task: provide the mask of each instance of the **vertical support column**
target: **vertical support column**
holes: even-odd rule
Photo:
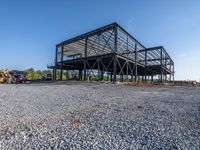
[[[137,43],[135,43],[135,82],[138,82],[138,71],[137,68],[138,70],[137,65]]]
[[[173,84],[174,82],[174,73],[175,75],[174,68],[174,61],[173,64]]]
[[[165,51],[164,63],[165,61],[165,83],[167,80],[167,56]]]
[[[88,37],[86,37],[85,42],[85,47],[84,58],[85,56],[84,61],[84,80],[87,80],[87,78],[86,75],[87,77],[86,72],[86,68],[87,54],[87,43]]]
[[[53,68],[52,72],[51,72],[53,76],[52,79],[53,80],[55,80],[55,68]]]
[[[153,75],[151,75],[151,81],[153,84]]]
[[[131,75],[131,82],[133,82],[134,81],[133,76],[133,72],[132,63],[130,63]]]
[[[128,83],[128,74],[129,76],[128,67],[128,63],[130,62],[126,61],[126,80]]]
[[[131,82],[133,82],[133,71],[131,71]]]
[[[82,80],[82,71],[83,70],[79,69],[79,80]]]
[[[114,52],[115,50],[114,59],[114,68],[113,73],[114,77],[113,81],[116,82],[117,78],[116,79],[117,74],[116,76],[117,72],[117,53],[116,55],[117,51],[117,38],[118,34],[117,30],[117,26],[115,26],[114,31],[115,32],[114,37],[115,35],[114,40]]]
[[[145,48],[145,82],[147,82],[147,50]]]
[[[113,79],[113,73],[111,71],[110,76],[110,80],[112,83]]]
[[[55,63],[54,67],[55,67],[53,71],[54,71],[54,78],[53,76],[54,80],[56,80],[57,72],[57,56],[58,50],[58,46],[56,46],[55,57]]]
[[[172,80],[172,60],[170,58],[170,83]]]
[[[63,58],[64,50],[64,46],[62,44],[61,53],[61,58],[60,71],[60,80],[62,80],[63,70]]]
[[[121,82],[124,82],[123,72],[121,75]]]
[[[128,67],[129,63],[126,59],[126,64],[127,62],[126,67],[126,80],[128,83],[129,72],[128,71]],[[128,35],[127,37],[126,43],[127,45],[127,58],[129,56],[129,52],[128,45],[129,44],[128,41],[129,43],[128,39]]]
[[[163,49],[160,49],[160,59],[161,57],[160,62],[161,69],[160,72],[160,78],[161,82],[160,80],[161,84],[163,81],[163,67],[162,69],[163,65]]]
[[[68,79],[68,71],[67,69],[65,73],[66,79],[67,81]]]
[[[100,62],[99,64],[100,59],[99,61],[100,58],[98,58],[97,62],[98,60],[98,80],[100,80],[100,70],[99,72],[100,68]]]
[[[102,67],[101,74],[101,80],[104,80],[104,69]]]

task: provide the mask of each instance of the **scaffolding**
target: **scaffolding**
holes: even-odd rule
[[[53,69],[53,76],[55,80],[59,69],[59,79],[62,80],[63,78],[63,71],[70,73],[74,72],[74,71],[78,72],[78,79],[81,80],[106,80],[114,82],[118,81],[125,82],[169,82],[174,81],[174,63],[173,61],[163,46],[147,48],[126,31],[122,27],[116,23],[113,23],[97,29],[93,31],[89,32],[68,40],[62,42],[56,45],[55,61],[54,65],[50,65],[47,67]]]

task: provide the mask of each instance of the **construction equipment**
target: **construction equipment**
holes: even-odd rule
[[[16,81],[15,83],[25,83],[27,80],[26,76],[27,74],[23,71],[13,70],[12,73],[13,76],[15,77]]]
[[[0,74],[0,83],[4,83],[5,81],[5,77],[3,73],[1,71]]]
[[[24,73],[20,71],[15,71],[17,70],[13,71],[10,71],[7,69],[1,72],[0,73],[0,83],[8,83],[6,84],[15,83],[23,83],[25,81],[25,77]]]
[[[15,77],[12,76],[10,71],[7,69],[5,70],[4,71],[0,73],[0,82],[3,83],[15,83],[16,79],[15,81]]]

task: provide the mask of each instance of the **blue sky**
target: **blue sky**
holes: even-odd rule
[[[5,69],[5,68],[22,70],[32,67],[36,69],[46,69],[46,65],[54,61],[55,45],[61,41],[110,23],[117,22],[147,47],[163,45],[175,62],[175,79],[191,79],[200,80],[200,0],[169,0],[165,1],[159,0],[91,0],[33,0],[17,0],[13,1],[5,0],[0,0],[0,69]]]

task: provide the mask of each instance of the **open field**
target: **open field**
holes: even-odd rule
[[[0,149],[200,149],[200,88],[174,87],[169,88],[163,87],[133,87],[118,85],[101,83],[93,83],[69,81],[67,82],[52,82],[52,83],[12,85],[0,85]]]

